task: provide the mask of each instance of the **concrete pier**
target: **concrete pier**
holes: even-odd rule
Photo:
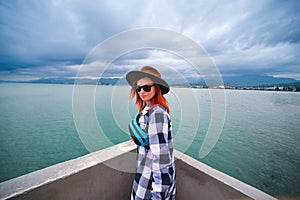
[[[62,163],[13,179],[0,183],[0,199],[18,199],[31,200],[35,199],[42,200],[71,200],[82,199],[86,200],[101,199],[107,200],[120,199],[130,199],[130,194],[133,180],[136,161],[136,146],[130,142],[125,142],[118,145],[72,160]],[[175,150],[175,154],[177,175],[177,189],[176,200],[188,199],[190,200],[197,199],[221,200],[219,199],[257,199],[266,200],[275,198],[255,188],[210,167],[180,152]]]

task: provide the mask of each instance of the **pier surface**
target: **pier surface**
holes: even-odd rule
[[[114,146],[79,158],[68,161],[33,172],[17,178],[0,183],[0,199],[11,199],[30,200],[34,199],[43,200],[54,200],[99,199],[109,200],[114,199],[130,199],[130,194],[133,180],[136,161],[136,146],[130,142],[125,142]],[[175,150],[175,159],[177,175],[177,191],[176,200],[187,199],[191,200],[196,199],[207,199],[211,200],[228,199],[259,199],[266,200],[275,198],[253,187],[208,166],[180,152]]]

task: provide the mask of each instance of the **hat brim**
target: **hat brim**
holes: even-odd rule
[[[126,75],[126,79],[130,86],[131,85],[133,88],[135,81],[136,81],[142,78],[146,77],[150,78],[153,82],[154,83],[159,85],[161,89],[163,95],[169,92],[169,86],[167,82],[160,78],[156,76],[152,75],[151,74],[139,71],[131,71]]]

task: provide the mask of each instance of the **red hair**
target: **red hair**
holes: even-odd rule
[[[163,95],[162,94],[160,86],[156,84],[155,87],[156,94],[154,96],[151,100],[150,105],[151,105],[149,109],[153,108],[156,105],[161,105],[166,108],[168,113],[170,113],[170,109],[167,101]],[[136,101],[135,102],[138,108],[139,112],[141,112],[144,108],[146,105],[147,104],[143,101],[135,90],[136,89],[132,88],[130,97],[133,98],[134,96],[136,97]]]

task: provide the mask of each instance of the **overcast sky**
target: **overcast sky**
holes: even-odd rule
[[[296,0],[292,1],[286,0],[263,0],[259,1],[249,0],[211,0],[203,1],[199,0],[153,1],[129,0],[125,1],[101,0],[47,0],[43,1],[37,0],[0,0],[0,7],[0,80],[26,80],[44,78],[68,78],[75,77],[78,69],[86,57],[97,45],[111,37],[122,32],[138,28],[153,27],[175,31],[188,37],[203,47],[223,76],[231,76],[251,74],[300,79],[300,2]],[[147,62],[153,63],[158,61],[176,65],[183,61],[165,52],[152,51],[135,52],[130,56],[124,56],[122,61],[113,64],[117,66],[125,63],[127,68],[140,66]],[[118,74],[111,74],[111,76],[123,76],[119,70]]]

